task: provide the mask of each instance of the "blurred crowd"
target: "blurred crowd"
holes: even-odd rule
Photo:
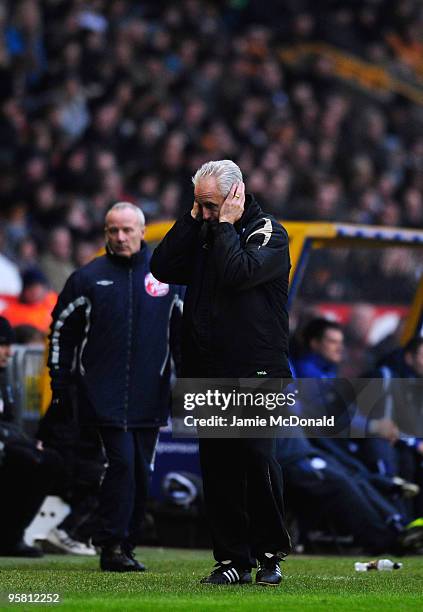
[[[340,221],[423,228],[423,109],[399,96],[374,97],[337,80],[330,65],[318,60],[300,69],[281,63],[280,50],[300,43],[321,40],[393,70],[398,75],[418,79],[422,44],[423,11],[420,2],[409,0],[348,2],[266,1],[266,12],[256,0],[223,1],[183,0],[179,2],[114,0],[22,0],[0,6],[0,71],[3,84],[0,105],[0,264],[4,280],[9,272],[8,292],[18,294],[22,287],[7,264],[12,260],[21,272],[40,267],[51,289],[58,291],[73,268],[87,262],[101,243],[103,213],[115,201],[125,199],[141,206],[148,221],[172,219],[192,203],[191,175],[207,159],[231,158],[239,164],[245,174],[247,190],[254,193],[264,209],[283,219]]]

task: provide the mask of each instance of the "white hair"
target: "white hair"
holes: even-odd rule
[[[210,161],[204,164],[200,167],[192,178],[193,186],[197,185],[198,180],[204,177],[215,177],[219,189],[222,195],[226,197],[234,183],[241,182],[243,181],[242,173],[239,167],[231,160],[220,160],[218,161]]]
[[[122,201],[114,204],[108,211],[106,215],[106,219],[110,212],[117,210],[129,209],[136,213],[140,224],[143,228],[145,225],[145,218],[144,214],[141,209],[137,206],[129,202]]]

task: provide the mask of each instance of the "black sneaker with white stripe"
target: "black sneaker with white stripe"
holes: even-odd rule
[[[258,561],[258,568],[256,576],[256,584],[267,586],[275,586],[279,585],[282,579],[282,575],[279,563],[280,563],[281,559],[279,556],[268,553],[266,553],[264,557]]]
[[[210,575],[204,578],[200,582],[203,584],[221,585],[238,584],[248,584],[252,582],[250,570],[238,568],[233,565],[232,562],[227,563],[221,562],[217,562]]]

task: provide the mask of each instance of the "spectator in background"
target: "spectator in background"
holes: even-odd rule
[[[369,472],[357,462],[352,461],[345,463],[333,454],[313,444],[314,440],[307,440],[300,430],[292,437],[279,439],[277,443],[277,457],[283,469],[289,507],[295,514],[299,521],[303,541],[307,541],[307,531],[315,529],[335,529],[337,534],[353,535],[355,545],[362,546],[369,555],[389,551],[395,554],[415,553],[423,544],[423,529],[410,523],[406,514],[401,514],[393,500],[400,493],[404,493],[400,486],[391,478],[372,482]]]
[[[39,80],[46,66],[42,32],[42,17],[39,3],[35,0],[20,0],[14,4],[14,16],[10,25],[6,30],[6,43],[7,49],[11,57],[15,57],[20,60],[19,64],[25,78],[30,82],[35,82]]]
[[[20,293],[22,285],[21,279],[19,274],[19,270],[15,264],[6,257],[0,253],[0,295],[14,296]]]
[[[22,286],[22,282],[20,276],[18,267],[2,252],[5,246],[5,236],[3,227],[0,227],[0,296],[6,295],[7,296],[16,296],[21,292]]]
[[[315,318],[308,322],[302,333],[303,343],[303,354],[296,359],[294,363],[295,374],[299,378],[334,378],[337,376],[338,368],[344,356],[344,334],[342,328],[338,323],[322,318]]]
[[[24,324],[32,325],[43,333],[48,331],[51,321],[51,313],[57,300],[57,294],[49,289],[48,282],[42,271],[36,269],[30,269],[23,273],[22,280],[23,287],[19,298],[9,298],[6,306],[2,313],[10,322],[14,326]]]
[[[15,344],[25,345],[28,346],[32,345],[39,346],[43,346],[46,339],[46,335],[37,328],[31,325],[23,324],[14,327]]]
[[[63,467],[60,456],[54,450],[45,450],[41,443],[26,436],[16,424],[15,406],[12,387],[7,378],[6,370],[11,354],[11,345],[14,340],[13,331],[7,319],[0,316],[0,440],[1,444],[0,457],[0,488],[2,492],[2,500],[0,504],[0,556],[41,557],[42,553],[38,548],[27,545],[23,540],[24,532],[34,518],[46,495],[50,493],[56,480],[60,478]]]
[[[94,430],[79,428],[75,420],[67,421],[55,412],[55,406],[50,407],[40,421],[37,436],[42,441],[45,448],[54,450],[62,457],[64,469],[61,481],[57,482],[52,494],[59,495],[70,507],[70,512],[60,523],[48,532],[42,542],[43,546],[49,551],[84,556],[95,556],[96,552],[90,541],[96,526],[95,521],[95,513],[99,505],[99,495],[100,487],[105,471],[106,464],[104,454],[99,439]]]
[[[20,241],[17,247],[16,260],[20,270],[23,271],[29,269],[38,267],[39,262],[40,258],[38,246],[35,240],[31,237],[27,236]]]
[[[415,517],[423,516],[423,438],[416,430],[420,423],[423,407],[422,385],[423,373],[423,337],[415,337],[408,342],[406,346],[393,352],[382,360],[379,365],[369,376],[383,378],[384,399],[382,405],[378,407],[378,418],[380,423],[389,422],[394,423],[396,435],[391,437],[369,438],[358,441],[357,453],[361,460],[374,472],[402,478],[417,484],[420,490],[415,499],[408,503],[410,514]]]
[[[83,134],[89,123],[90,118],[86,101],[86,97],[79,81],[77,78],[71,76],[65,80],[63,88],[63,99],[58,108],[60,119],[60,126],[64,133],[68,136],[71,141],[76,139]]]
[[[345,437],[333,438],[317,438],[312,442],[336,458],[348,469],[358,473],[367,481],[371,481],[377,487],[386,490],[385,483],[373,478],[371,467],[366,471],[364,458],[367,452],[360,453],[359,449],[370,445],[374,448],[379,448],[379,440],[383,447],[388,447],[399,439],[399,429],[390,415],[371,413],[370,418],[363,419],[358,411],[349,417],[342,402],[337,402],[337,393],[331,390],[336,388],[339,392],[347,388],[336,382],[336,387],[322,379],[335,379],[338,375],[338,369],[344,355],[344,335],[342,327],[337,323],[321,318],[315,318],[307,323],[302,333],[303,343],[303,354],[294,360],[294,369],[297,377],[315,379],[307,383],[303,390],[303,397],[306,404],[305,409],[318,416],[335,414],[335,420],[348,418],[348,424],[359,433],[358,439]],[[404,474],[404,478],[391,482],[405,494],[415,495],[418,491],[414,484],[410,474]],[[413,513],[406,513],[404,505],[401,500],[398,504],[400,510],[411,520]],[[386,470],[386,475],[391,479],[401,475],[397,472]],[[355,397],[350,395],[349,405],[353,405]],[[371,440],[363,436],[377,436]]]
[[[80,267],[90,262],[98,253],[101,247],[100,244],[96,244],[95,242],[84,240],[86,241],[80,240],[75,246],[75,262],[77,267]]]
[[[303,353],[293,363],[296,376],[300,378],[325,379],[335,379],[338,375],[339,367],[344,357],[344,332],[342,326],[335,322],[322,318],[315,318],[308,322],[302,333],[303,343]],[[392,420],[383,418],[371,420],[364,426],[372,428],[372,433],[394,442],[398,436],[398,429]],[[330,442],[345,446],[344,440],[335,439]],[[356,421],[357,426],[361,429],[364,425]],[[330,413],[330,404],[325,407]],[[321,405],[320,410],[325,409]]]
[[[50,232],[47,248],[45,252],[40,259],[40,264],[41,268],[49,282],[50,287],[57,293],[61,291],[67,279],[75,269],[72,260],[72,240],[70,232],[66,227],[57,227]]]

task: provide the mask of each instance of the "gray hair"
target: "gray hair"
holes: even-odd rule
[[[218,161],[210,161],[204,164],[200,167],[192,178],[192,181],[195,186],[200,178],[207,177],[215,177],[219,189],[222,195],[226,198],[233,184],[239,182],[243,181],[242,173],[239,167],[231,160],[220,160]]]
[[[145,217],[141,209],[137,206],[129,202],[122,201],[114,204],[108,211],[106,215],[106,219],[110,212],[114,211],[119,210],[129,209],[136,213],[140,224],[143,228],[145,225]]]

